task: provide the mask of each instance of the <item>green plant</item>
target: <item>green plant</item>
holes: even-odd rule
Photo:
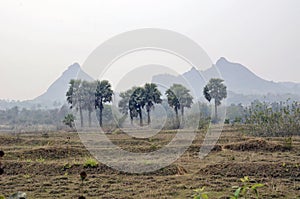
[[[45,159],[41,157],[37,159],[36,158],[36,162],[43,163],[45,162]]]
[[[205,187],[202,187],[202,188],[194,190],[195,194],[194,195],[194,199],[208,199],[208,195],[207,192],[203,191],[205,190]]]
[[[286,147],[288,149],[292,149],[292,137],[287,137],[289,138],[285,138],[284,141],[284,147]]]
[[[292,142],[290,137],[293,135],[298,135],[299,133],[300,123],[298,122],[300,117],[300,105],[298,101],[290,102],[288,99],[286,102],[274,103],[261,102],[257,100],[252,102],[250,107],[245,110],[245,123],[249,125],[249,129],[251,133],[255,135],[266,136],[283,136],[283,135],[288,137],[286,141],[287,147],[291,147]]]
[[[65,171],[71,168],[71,165],[68,163],[64,164],[64,165],[62,169],[64,171]]]
[[[31,175],[27,174],[24,174],[23,177],[27,179],[31,178]]]
[[[158,150],[156,149],[160,147],[157,145],[158,144],[152,143],[150,147],[150,150],[153,151]]]
[[[98,166],[98,164],[97,160],[90,158],[89,158],[85,161],[84,166],[86,168],[90,167],[88,168],[94,168]]]
[[[0,199],[4,199],[6,198],[2,195],[0,195]]]
[[[253,184],[250,183],[250,178],[248,176],[244,176],[246,177],[240,179],[244,185],[235,187],[232,188],[236,188],[236,189],[233,196],[232,195],[231,199],[237,199],[241,196],[246,199],[248,195],[249,196],[253,196],[251,194],[255,193],[254,194],[257,199],[259,198],[259,194],[257,188],[262,187],[265,185],[259,183]]]
[[[70,114],[66,115],[63,121],[64,124],[68,126],[72,129],[74,128],[74,126],[75,116],[73,114]]]

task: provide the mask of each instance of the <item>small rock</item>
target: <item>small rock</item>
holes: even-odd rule
[[[13,194],[8,198],[11,199],[26,199],[26,193],[24,192],[17,191],[19,192]]]

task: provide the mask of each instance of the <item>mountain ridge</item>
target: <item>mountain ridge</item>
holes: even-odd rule
[[[208,80],[213,77],[221,77],[227,87],[228,93],[227,103],[239,103],[248,104],[255,99],[262,100],[269,100],[278,101],[286,98],[290,98],[293,100],[300,100],[300,83],[290,82],[275,82],[266,80],[260,77],[243,65],[239,63],[230,62],[226,58],[222,57],[207,70],[199,71],[193,67],[181,75],[177,76],[169,74],[160,74],[152,77],[152,82],[159,84],[162,93],[174,83],[179,83],[187,86],[198,100],[205,101],[202,92],[202,90]],[[1,100],[0,109],[4,109],[13,105],[15,106],[19,104],[22,107],[34,107],[34,104],[40,104],[44,107],[51,108],[54,102],[61,104],[66,103],[66,98],[65,96],[69,85],[69,81],[76,78],[91,81],[94,79],[83,71],[78,63],[74,63],[67,68],[48,88],[44,93],[32,100],[11,103],[9,102],[5,103],[5,100]],[[10,103],[10,105],[4,105]]]
[[[69,83],[71,79],[81,79],[89,81],[93,81],[93,78],[91,77],[82,70],[79,64],[75,62],[66,69],[61,75],[58,79],[57,79],[48,87],[47,91],[32,100],[33,101],[37,102],[42,103],[49,101],[53,101],[63,102],[65,99],[65,95],[68,89]]]
[[[228,99],[235,102],[239,99],[244,102],[248,104],[251,100],[260,99],[265,99],[262,97],[268,95],[274,96],[278,96],[278,100],[284,98],[284,95],[290,96],[294,99],[300,99],[299,92],[300,94],[300,83],[286,82],[279,82],[269,81],[262,78],[258,76],[253,72],[243,65],[239,63],[230,62],[225,57],[221,57],[216,63],[206,70],[202,71],[192,68],[181,76],[161,75],[153,76],[152,81],[159,84],[162,84],[166,87],[170,87],[174,82],[183,84],[192,90],[194,88],[202,88],[205,86],[205,82],[214,77],[222,78],[229,92]],[[199,100],[204,101],[202,94],[202,89],[197,89],[195,95]],[[249,99],[246,102],[243,98]]]

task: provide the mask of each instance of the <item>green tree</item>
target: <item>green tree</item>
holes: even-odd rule
[[[84,99],[83,106],[84,109],[88,111],[88,122],[90,128],[91,126],[91,115],[95,108],[95,98],[96,86],[96,81],[91,82],[85,81],[83,81],[81,86]]]
[[[129,110],[132,114],[133,113],[136,111],[139,116],[140,120],[140,126],[143,126],[142,109],[144,108],[145,104],[145,89],[142,87],[137,87],[134,91],[130,97],[129,102]]]
[[[144,95],[146,109],[147,113],[148,121],[148,126],[151,123],[150,112],[153,107],[154,109],[154,104],[157,104],[162,102],[161,95],[160,91],[157,89],[157,85],[153,83],[146,83],[144,87],[145,93],[145,97]]]
[[[184,121],[184,108],[190,108],[192,103],[193,103],[193,98],[190,94],[189,92],[190,92],[187,88],[180,84],[173,84],[166,92],[167,97],[169,106],[173,108],[175,112],[178,125],[179,128],[179,119],[178,112],[179,108],[181,110],[182,122]]]
[[[74,128],[74,124],[75,118],[73,114],[67,114],[64,119],[63,122],[64,124],[68,126],[72,129]]]
[[[103,108],[104,108],[103,104],[107,102],[111,102],[112,100],[112,98],[113,92],[111,88],[111,83],[110,85],[109,81],[105,80],[99,81],[99,79],[96,83],[95,101],[95,108],[98,109],[99,109],[99,124],[101,128],[103,126],[102,121],[102,116]]]
[[[220,104],[221,106],[221,101],[227,97],[227,89],[225,85],[223,84],[224,80],[217,78],[213,78],[209,80],[208,84],[204,87],[203,92],[205,98],[210,102],[212,98],[213,100],[214,98],[215,110],[215,117],[216,121],[218,119],[217,108]]]
[[[132,88],[125,91],[126,92],[121,92],[119,96],[122,98],[119,102],[118,104],[120,112],[126,116],[128,115],[128,111],[129,112],[130,120],[131,120],[131,124],[133,124],[133,118],[136,117],[137,117],[137,113],[134,107],[133,106],[129,107],[130,106],[129,103],[131,97],[133,93],[136,89],[138,87],[132,87]]]
[[[83,127],[83,112],[84,96],[82,92],[81,86],[82,82],[83,81],[79,80],[72,79],[69,84],[70,84],[69,88],[66,94],[67,100],[67,101],[70,105],[70,109],[75,108],[77,112],[79,110],[80,115],[81,127]]]

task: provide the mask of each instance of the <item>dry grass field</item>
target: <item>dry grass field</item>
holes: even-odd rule
[[[82,195],[89,198],[193,198],[196,189],[204,187],[210,198],[230,198],[235,192],[234,186],[241,186],[240,177],[249,176],[250,184],[259,183],[265,184],[259,190],[260,198],[300,198],[300,137],[293,137],[292,148],[288,147],[284,138],[262,138],[246,136],[236,129],[228,126],[224,129],[216,147],[207,157],[202,160],[198,158],[198,153],[204,137],[204,132],[199,132],[191,147],[185,152],[183,156],[171,165],[158,171],[144,174],[132,174],[120,172],[110,168],[100,163],[94,166],[90,160],[91,156],[82,144],[77,133],[63,132],[51,132],[45,133],[37,132],[14,134],[0,133],[0,149],[6,153],[0,160],[5,173],[0,176],[0,194],[8,198],[10,194],[20,191],[26,192],[29,199],[50,198],[77,198]],[[153,138],[135,139],[117,131],[107,136],[125,150],[145,152],[157,149],[163,146],[171,140],[175,133],[171,131],[162,131]],[[79,175],[84,170],[87,174],[86,179],[82,182]]]

